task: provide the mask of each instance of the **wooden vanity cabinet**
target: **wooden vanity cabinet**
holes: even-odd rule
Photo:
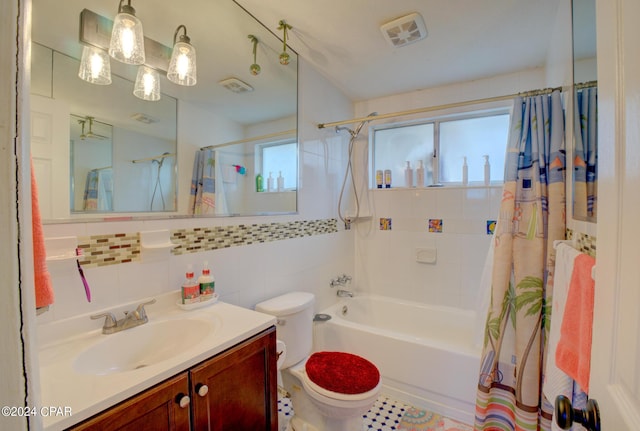
[[[277,430],[277,396],[276,337],[275,326],[264,332],[239,344],[215,357],[192,368],[190,372],[191,376],[192,406],[194,430],[233,431]],[[206,386],[209,390],[204,394],[202,388]]]
[[[71,428],[75,430],[161,431],[166,430],[186,431],[190,430],[231,431],[277,431],[277,400],[276,335],[275,326],[266,330],[203,362]],[[190,402],[184,406],[185,396],[189,396]],[[179,406],[182,399],[183,407]]]
[[[80,424],[69,428],[75,431],[97,431],[101,430],[118,431],[161,431],[165,430],[180,431],[190,431],[190,404],[181,407],[179,403],[181,399],[189,394],[188,372],[183,372],[177,376],[173,377],[99,414]]]

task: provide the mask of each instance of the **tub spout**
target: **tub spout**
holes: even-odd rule
[[[353,293],[349,291],[340,289],[338,290],[337,291],[337,296],[340,297],[353,297]]]

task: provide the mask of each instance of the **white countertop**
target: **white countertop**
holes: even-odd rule
[[[157,303],[145,306],[150,323],[166,320],[191,319],[202,319],[213,324],[213,331],[189,348],[166,360],[134,370],[101,375],[80,372],[74,369],[73,362],[79,354],[108,337],[112,337],[146,326],[141,326],[110,335],[102,335],[101,330],[103,319],[92,321],[88,316],[80,316],[64,321],[39,326],[40,347],[39,352],[41,395],[41,406],[58,407],[72,411],[70,415],[54,415],[42,417],[45,431],[61,430],[86,419],[126,399],[195,365],[274,325],[276,321],[275,317],[244,308],[220,302],[196,310],[184,311],[175,304],[180,296],[178,291],[156,296]],[[121,309],[135,309],[135,304],[129,304]],[[122,318],[122,312],[116,312],[116,318]]]

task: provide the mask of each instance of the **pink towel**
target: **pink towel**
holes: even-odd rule
[[[34,278],[35,286],[36,308],[38,308],[50,305],[54,302],[54,296],[50,274],[47,269],[46,260],[46,252],[44,240],[44,236],[39,208],[37,187],[32,160],[31,163],[32,224],[33,249],[34,257]]]
[[[562,322],[560,338],[556,351],[556,363],[559,368],[573,378],[588,395],[589,388],[590,365],[593,319],[594,293],[595,283],[591,275],[595,262],[594,258],[582,253],[575,259]]]

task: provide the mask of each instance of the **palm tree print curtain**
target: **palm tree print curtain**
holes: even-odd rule
[[[499,217],[494,236],[494,260],[492,273],[491,298],[485,332],[485,340],[478,383],[475,426],[478,431],[550,430],[553,405],[544,399],[541,389],[544,366],[544,354],[545,332],[548,328],[549,299],[552,293],[554,260],[553,240],[565,239],[565,178],[564,115],[560,92],[556,91],[550,94],[515,99],[506,158],[505,181]]]

